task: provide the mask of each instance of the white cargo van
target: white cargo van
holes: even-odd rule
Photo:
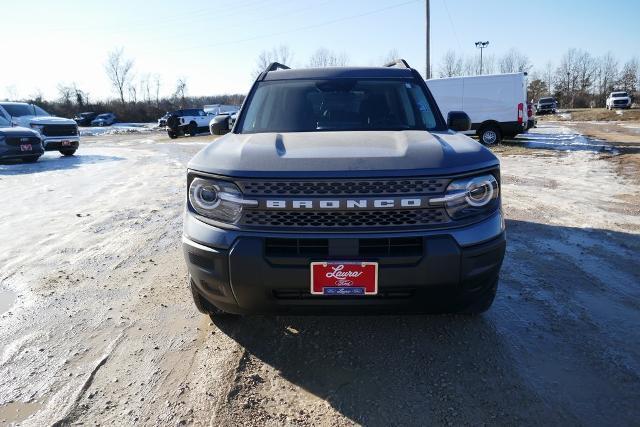
[[[427,84],[445,118],[449,111],[464,111],[470,116],[472,127],[468,134],[476,134],[483,144],[492,144],[500,142],[504,138],[510,138],[527,130],[527,92],[526,73],[503,74],[446,78],[427,80]]]

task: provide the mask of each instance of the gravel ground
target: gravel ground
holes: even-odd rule
[[[619,151],[607,143],[585,138],[564,124],[545,123],[528,135],[494,149],[502,160],[504,208],[507,216],[508,246],[498,297],[492,309],[483,316],[432,316],[248,317],[238,320],[211,320],[195,312],[186,285],[186,271],[179,247],[186,161],[212,137],[183,138],[171,143],[159,132],[86,137],[74,159],[47,153],[38,164],[0,164],[0,253],[0,424],[18,423],[24,425],[71,424],[354,425],[496,424],[637,425],[640,415],[637,399],[640,388],[640,219],[640,183],[633,177],[639,154],[626,152],[630,166],[621,172]]]

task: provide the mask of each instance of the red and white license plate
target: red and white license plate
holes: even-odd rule
[[[375,295],[378,291],[378,262],[342,262],[329,261],[325,262],[311,262],[311,294],[316,295]]]
[[[21,144],[20,146],[20,150],[23,152],[28,151],[32,151],[33,149],[32,144]]]
[[[62,141],[62,146],[71,146],[71,141],[65,140]]]

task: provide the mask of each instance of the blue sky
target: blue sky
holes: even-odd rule
[[[424,72],[424,0],[314,0],[247,0],[225,1],[190,0],[149,2],[112,0],[107,1],[33,0],[26,2],[0,0],[4,52],[0,73],[0,99],[12,93],[24,98],[39,90],[48,98],[57,97],[56,84],[75,82],[94,99],[113,96],[103,68],[107,52],[117,47],[124,47],[125,54],[135,60],[135,71],[138,76],[148,73],[161,75],[163,94],[171,93],[179,76],[187,78],[189,95],[247,92],[257,57],[261,51],[285,44],[294,52],[293,66],[304,66],[315,49],[322,47],[346,54],[353,65],[376,65],[394,48],[415,67]],[[563,52],[570,47],[584,48],[596,56],[611,50],[622,63],[633,56],[640,56],[640,1],[552,0],[521,1],[493,0],[431,0],[432,33],[432,62],[437,65],[445,51],[452,49],[466,55],[476,55],[475,40],[490,40],[490,47],[484,52],[498,55],[515,46],[528,55],[535,68],[542,69],[549,60],[556,65]],[[624,28],[624,34],[607,30]]]

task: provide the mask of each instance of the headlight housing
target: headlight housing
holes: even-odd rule
[[[242,214],[243,207],[250,205],[257,205],[257,201],[252,201],[243,199],[242,194],[237,186],[233,183],[217,179],[195,177],[190,183],[188,193],[189,202],[194,211],[198,214],[211,219],[225,223],[234,224],[238,222]]]
[[[31,128],[41,134],[43,133],[44,125],[35,124],[31,124]]]
[[[493,174],[484,174],[483,175],[459,179],[452,182],[448,185],[445,196],[439,200],[443,202],[449,216],[453,219],[459,219],[473,216],[494,211],[499,207],[499,183]]]

